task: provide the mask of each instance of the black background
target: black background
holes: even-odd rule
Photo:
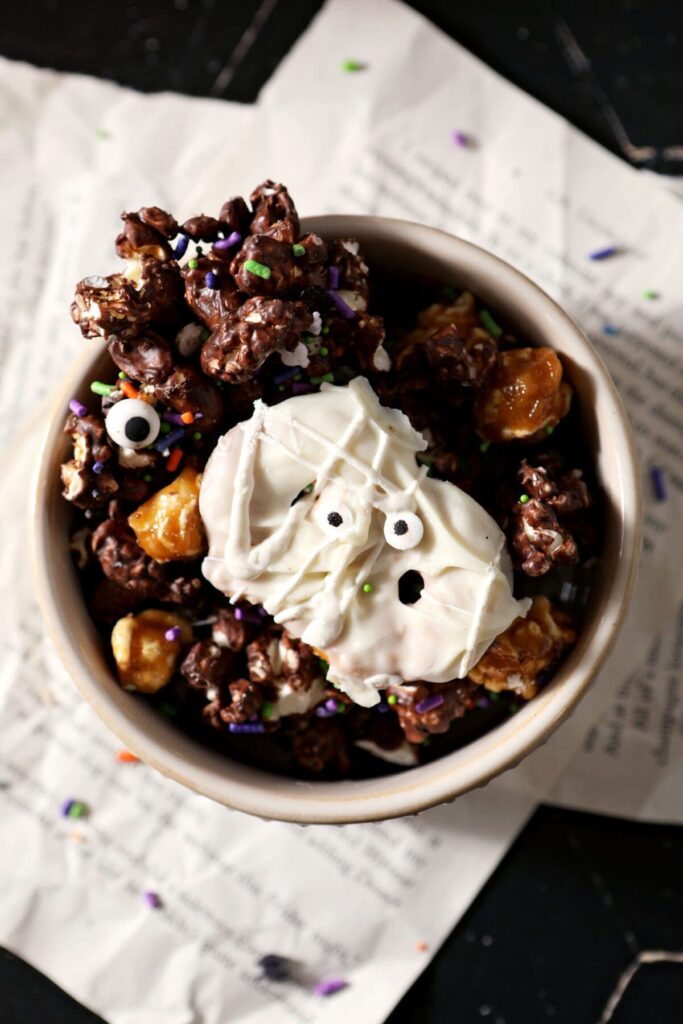
[[[396,1024],[597,1024],[625,970],[642,958],[610,1020],[611,1024],[681,1024],[683,1017],[683,953],[683,828],[637,824],[543,807],[538,810],[474,904],[389,1019]],[[683,62],[683,6],[679,0],[559,0],[553,3],[423,0],[411,4],[494,68],[557,111],[608,148],[637,165],[672,174],[683,173]],[[30,0],[5,0],[0,15],[0,54],[40,65],[102,76],[145,91],[164,89],[252,102],[278,62],[322,4],[313,0],[271,0],[235,3],[224,0]],[[96,1024],[99,1020],[12,954],[0,951],[0,1024]],[[257,30],[250,46],[244,36],[250,25]],[[445,875],[444,888],[459,881]]]

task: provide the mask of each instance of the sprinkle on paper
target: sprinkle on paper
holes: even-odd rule
[[[611,257],[619,253],[619,249],[615,246],[608,246],[592,251],[589,255],[589,259],[593,261],[600,261]]]
[[[663,469],[654,465],[650,470],[652,485],[655,497],[658,502],[664,502],[667,498],[667,493],[665,475]]]

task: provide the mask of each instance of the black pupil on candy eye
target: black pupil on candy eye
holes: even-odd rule
[[[395,522],[393,526],[393,533],[399,536],[405,535],[408,531],[408,525],[404,519],[400,519]]]
[[[342,525],[343,519],[341,515],[337,511],[332,511],[327,515],[327,520],[330,525],[334,527],[338,527]]]
[[[134,416],[127,420],[124,428],[124,432],[128,440],[135,442],[143,441],[148,437],[150,430],[149,422],[144,417],[138,416]]]

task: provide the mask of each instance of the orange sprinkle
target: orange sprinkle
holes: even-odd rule
[[[116,755],[117,761],[124,763],[135,763],[139,762],[139,758],[131,752],[127,750],[119,750]]]
[[[182,413],[180,417],[183,423],[188,425],[194,423],[194,414],[190,411]]]
[[[417,950],[421,952],[426,952],[429,948],[428,944],[424,941],[417,941],[416,946]]]
[[[120,388],[127,397],[133,399],[140,398],[140,394],[133,384],[128,381],[123,381],[119,384]]]
[[[172,472],[177,468],[182,458],[183,454],[182,449],[176,448],[171,453],[167,461],[166,466],[167,471]]]

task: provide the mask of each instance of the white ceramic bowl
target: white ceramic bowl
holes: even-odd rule
[[[259,770],[224,757],[184,735],[144,702],[132,699],[119,687],[106,660],[99,637],[82,597],[68,547],[69,506],[60,496],[59,465],[68,455],[69,439],[61,433],[70,396],[89,401],[88,383],[112,371],[102,342],[84,342],[85,354],[56,404],[45,435],[34,491],[34,561],[38,596],[45,620],[65,665],[84,696],[127,747],[145,761],[182,784],[228,806],[262,817],[305,823],[348,823],[410,814],[454,798],[514,766],[555,730],[588,688],[618,634],[633,587],[639,550],[641,513],[638,470],[629,426],[620,399],[605,367],[584,334],[560,307],[532,281],[487,251],[438,230],[400,220],[355,216],[307,218],[303,226],[326,237],[358,237],[371,268],[426,274],[468,288],[513,324],[522,337],[557,350],[576,392],[584,430],[593,451],[603,495],[606,520],[603,551],[578,643],[543,692],[515,715],[480,738],[434,762],[398,774],[358,781],[300,781]]]

